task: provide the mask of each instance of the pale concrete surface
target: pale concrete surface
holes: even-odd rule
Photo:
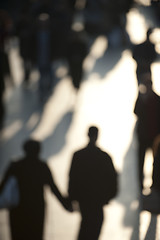
[[[57,74],[62,78],[56,85],[52,95],[42,110],[37,94],[37,82],[35,81],[37,73],[33,71],[31,86],[25,89],[21,84],[23,72],[21,66],[22,63],[19,57],[17,48],[12,48],[10,52],[10,57],[15,84],[14,88],[8,87],[5,98],[6,108],[6,115],[5,124],[0,141],[0,151],[1,155],[0,164],[0,176],[2,176],[11,158],[21,156],[22,152],[21,147],[22,142],[29,136],[33,136],[42,141],[43,147],[42,157],[47,161],[52,171],[57,184],[63,193],[67,193],[68,173],[73,152],[87,144],[86,131],[91,124],[96,124],[100,130],[100,134],[98,144],[101,148],[110,153],[113,159],[115,166],[119,172],[119,182],[120,190],[118,196],[104,209],[105,213],[105,219],[100,237],[100,240],[104,240],[108,239],[113,240],[156,240],[160,239],[160,234],[156,225],[157,223],[159,227],[159,216],[152,216],[146,212],[139,213],[136,160],[137,143],[134,131],[136,119],[133,113],[134,104],[137,96],[137,86],[135,74],[135,63],[132,58],[130,50],[124,50],[120,48],[109,50],[103,55],[107,47],[107,40],[102,36],[96,39],[90,52],[84,64],[85,76],[79,91],[76,95],[70,80],[66,75],[66,71],[65,64],[57,64]],[[64,210],[60,204],[50,192],[46,189],[47,213],[45,231],[45,240],[75,240],[78,230],[80,220],[80,216],[78,212],[70,213]],[[140,41],[143,37],[147,23],[137,10],[133,9],[128,16],[128,24],[127,28],[132,40]],[[4,210],[0,212],[0,240],[10,240],[7,215],[7,211]],[[154,87],[158,93],[160,93],[159,74],[160,76],[159,63],[155,63],[152,67],[154,79]],[[150,184],[148,176],[145,184]],[[146,171],[151,168],[146,165]],[[147,155],[150,161],[151,156]]]

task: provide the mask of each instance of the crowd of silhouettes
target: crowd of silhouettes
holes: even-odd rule
[[[86,0],[82,12],[84,19],[84,30],[78,31],[73,28],[74,17],[77,11],[76,4],[76,0],[53,0],[29,0],[20,3],[17,9],[13,10],[4,3],[1,5],[6,6],[0,13],[0,128],[2,128],[5,111],[3,101],[3,97],[5,89],[5,76],[10,74],[10,68],[7,53],[5,49],[5,43],[8,37],[16,36],[18,39],[20,57],[23,59],[24,75],[23,83],[29,84],[32,70],[36,67],[39,72],[39,79],[38,83],[40,99],[45,102],[50,95],[54,84],[54,76],[52,64],[55,60],[65,58],[68,62],[68,73],[71,77],[74,88],[78,91],[83,77],[83,62],[89,51],[88,43],[84,37],[85,33],[92,35],[107,35],[110,44],[113,44],[112,40],[116,36],[120,37],[118,41],[125,42],[127,36],[125,31],[126,15],[133,3],[133,0]],[[97,240],[100,234],[103,221],[103,206],[116,196],[118,189],[118,176],[110,155],[99,148],[96,144],[99,131],[97,127],[91,126],[88,130],[89,144],[82,149],[74,152],[69,173],[68,196],[63,196],[58,189],[54,181],[48,166],[39,156],[41,148],[40,142],[31,139],[26,141],[23,146],[25,154],[21,159],[11,163],[0,185],[0,192],[2,191],[8,178],[12,175],[16,176],[20,192],[20,202],[17,208],[10,209],[10,223],[12,240],[23,240],[27,239],[42,240],[45,216],[45,205],[43,188],[47,184],[67,211],[73,211],[75,200],[78,204],[82,219],[77,239],[80,240]],[[157,58],[157,53],[154,44],[149,40],[153,29],[149,28],[146,34],[146,40],[142,43],[134,46],[132,56],[137,65],[136,70],[136,74],[138,85],[138,96],[135,103],[134,113],[137,117],[137,122],[136,129],[138,144],[138,152],[137,156],[138,164],[138,170],[140,191],[143,191],[144,185],[144,170],[145,156],[148,149],[152,150],[154,154],[153,172],[152,177],[153,182],[151,187],[160,190],[159,172],[160,168],[160,96],[153,91],[153,87],[151,65]],[[154,8],[158,23],[159,15],[159,8]],[[153,8],[155,3],[152,1]]]
[[[57,1],[45,0],[39,0],[35,1],[30,0],[19,3],[18,8],[11,10],[10,7],[10,3],[3,4],[6,13],[8,9],[10,15],[12,19],[12,28],[10,33],[12,37],[16,36],[18,40],[19,53],[23,63],[24,76],[22,80],[27,86],[30,82],[30,78],[32,70],[36,68],[39,72],[39,85],[38,87],[40,95],[40,98],[43,102],[49,95],[54,83],[53,74],[52,64],[54,60],[63,58],[67,58],[68,43],[68,39],[70,35],[71,31],[71,26],[73,22],[73,18],[75,1],[73,0],[64,1],[64,0]]]
[[[39,90],[41,99],[47,99],[54,85],[54,76],[52,64],[55,60],[65,58],[68,62],[69,68],[68,72],[72,80],[74,88],[79,90],[80,83],[83,78],[83,61],[88,52],[88,41],[82,37],[83,33],[79,30],[73,31],[74,16],[80,11],[84,18],[84,30],[88,35],[92,34],[92,28],[95,35],[96,31],[100,35],[105,34],[109,38],[109,34],[114,30],[112,29],[120,28],[123,33],[125,29],[125,18],[126,14],[132,6],[133,0],[127,1],[128,0],[109,2],[111,1],[86,0],[83,9],[79,9],[76,0],[59,0],[61,1],[53,0],[28,0],[21,2],[14,0],[11,5],[8,1],[2,2],[0,6],[7,12],[7,10],[12,20],[12,28],[11,32],[12,36],[16,36],[18,39],[19,53],[23,61],[23,66],[24,74],[23,81],[27,86],[30,81],[30,75],[33,69],[37,68],[39,72]],[[95,22],[90,21],[90,16],[94,18],[99,11],[101,12]],[[11,7],[14,3],[18,5],[16,9]],[[102,12],[105,19],[102,18]]]
[[[19,39],[20,53],[24,63],[24,82],[29,83],[30,74],[33,68],[37,68],[39,72],[39,95],[42,102],[45,102],[50,95],[54,84],[54,75],[53,71],[52,66],[53,61],[60,58],[65,58],[67,50],[68,44],[68,38],[70,34],[73,15],[73,9],[74,7],[72,1],[57,1],[43,0],[39,1],[31,2],[23,6],[23,10],[21,14],[19,20],[18,17],[15,26],[16,33]]]
[[[84,11],[85,24],[85,28],[88,33],[94,36],[100,35],[104,35],[107,36],[108,40],[108,44],[112,46],[116,46],[116,45],[120,46],[124,44],[128,41],[128,38],[125,30],[126,24],[126,15],[133,5],[134,1],[132,0],[116,0],[112,1],[104,0],[86,0],[86,3]]]

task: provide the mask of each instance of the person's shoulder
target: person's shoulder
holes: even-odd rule
[[[112,160],[112,158],[110,154],[106,152],[103,151],[103,153],[106,159],[107,158],[108,160]]]
[[[24,158],[13,158],[12,160],[11,158],[10,165],[12,167],[17,167],[24,164]]]
[[[160,103],[160,95],[158,95],[153,89],[152,92],[152,99],[157,102],[155,102],[159,107]]]
[[[156,98],[159,100],[160,100],[160,95],[159,95],[154,91],[153,90],[153,94],[155,97]]]
[[[86,151],[87,147],[82,147],[84,148],[79,149],[74,152],[74,155],[78,155],[84,153]]]
[[[100,148],[97,147],[97,150],[100,152],[104,159],[112,160],[112,158],[110,154],[104,150]]]
[[[73,154],[73,160],[76,161],[79,159],[82,159],[85,154],[86,156],[87,152],[87,147],[83,147],[85,148],[82,148],[78,150],[76,150]]]
[[[15,158],[17,159],[13,158],[15,159],[12,158],[9,163],[7,168],[7,172],[8,171],[13,174],[18,172],[22,172],[21,171],[23,168],[23,158]]]
[[[48,164],[45,160],[41,159],[38,160],[36,165],[38,166],[36,167],[38,171],[39,171],[43,174],[48,174],[50,172],[50,168]]]
[[[46,160],[40,159],[37,161],[39,166],[43,168],[49,168],[48,164],[46,164],[48,163],[44,161]]]

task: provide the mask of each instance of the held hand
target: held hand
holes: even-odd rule
[[[67,211],[72,212],[73,212],[73,209],[72,204],[69,198],[67,196],[65,199],[64,197],[63,204],[64,207]]]
[[[73,211],[80,212],[80,207],[78,202],[76,201],[72,201]]]

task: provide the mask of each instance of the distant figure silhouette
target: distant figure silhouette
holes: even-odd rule
[[[5,112],[4,101],[3,97],[4,98],[5,87],[4,72],[4,53],[0,48],[0,131],[3,127],[4,121]]]
[[[12,23],[12,22],[7,12],[1,9],[0,10],[0,132],[2,129],[4,124],[5,110],[4,98],[5,88],[5,77],[8,76],[9,76],[11,82],[13,83],[12,80],[11,75],[9,62],[8,58],[8,54],[5,49],[5,45],[6,41],[9,36],[10,32],[10,29],[9,24],[11,27]]]
[[[153,145],[153,155],[154,159],[153,166],[152,181],[153,179],[152,184],[151,188],[153,188],[160,192],[160,176],[159,178],[160,174],[160,133],[155,139]]]
[[[36,38],[36,50],[37,64],[40,75],[39,82],[39,86],[40,98],[42,102],[46,101],[50,95],[53,87],[53,80],[52,65],[51,46],[51,34],[52,36],[51,27],[51,21],[50,17],[48,13],[41,13],[38,17],[37,21]]]
[[[42,162],[39,157],[41,146],[39,142],[34,140],[28,140],[24,143],[23,147],[26,155],[18,161],[12,162],[7,171],[0,185],[0,193],[3,189],[3,187],[7,180],[11,176],[15,176],[18,182],[20,194],[20,201],[19,206],[10,210],[10,220],[11,236],[12,240],[43,240],[43,229],[45,213],[44,188],[45,185],[48,185],[52,191],[66,209],[71,209],[70,201],[62,196],[54,182],[52,175],[46,163]]]
[[[114,198],[117,192],[117,174],[113,165],[111,157],[105,152],[96,146],[96,142],[98,135],[98,131],[97,127],[91,126],[88,132],[89,140],[89,144],[85,148],[74,153],[73,157],[70,171],[69,176],[69,196],[72,201],[76,200],[79,204],[82,219],[79,233],[78,240],[96,240],[98,239],[103,221],[103,206],[109,202],[113,198]]]
[[[153,29],[149,28],[146,35],[146,39],[143,43],[136,45],[135,46],[133,49],[133,55],[132,55],[137,64],[137,68],[136,71],[138,84],[140,84],[141,80],[141,77],[144,73],[149,72],[151,75],[151,64],[156,60],[157,54],[155,50],[155,46],[154,45],[150,40],[150,36],[152,32],[152,30]]]
[[[72,31],[69,38],[68,43],[67,59],[69,64],[69,73],[71,76],[73,85],[77,91],[80,87],[80,84],[83,77],[83,62],[88,52],[87,45],[83,35],[84,35],[83,31]]]
[[[24,8],[23,6],[21,13],[18,16],[18,18],[16,24],[15,23],[16,33],[17,34],[19,41],[19,51],[21,58],[22,56],[24,71],[24,83],[27,84],[29,83],[29,80],[32,68],[33,50],[32,48],[33,44],[33,18],[30,13],[30,4],[24,4]]]
[[[110,42],[110,40],[115,42],[116,41],[118,42],[116,37],[117,37],[120,42],[122,42],[121,38],[125,37],[124,34],[125,20],[125,16],[131,7],[133,3],[133,0],[111,0],[113,1],[105,0],[86,0],[85,2],[84,17],[84,25],[86,30],[89,35],[106,35],[110,38],[113,33],[117,33],[115,39],[112,35],[112,39],[108,39]]]
[[[152,148],[153,142],[155,138],[160,132],[160,96],[159,96],[153,91],[152,86],[152,82],[150,73],[145,73],[141,79],[141,83],[142,83],[139,87],[140,89],[138,97],[135,105],[134,112],[137,116],[138,120],[137,121],[137,126],[138,148],[139,174],[140,182],[140,186],[142,190],[143,188],[143,169],[145,157],[145,154],[147,150]]]

